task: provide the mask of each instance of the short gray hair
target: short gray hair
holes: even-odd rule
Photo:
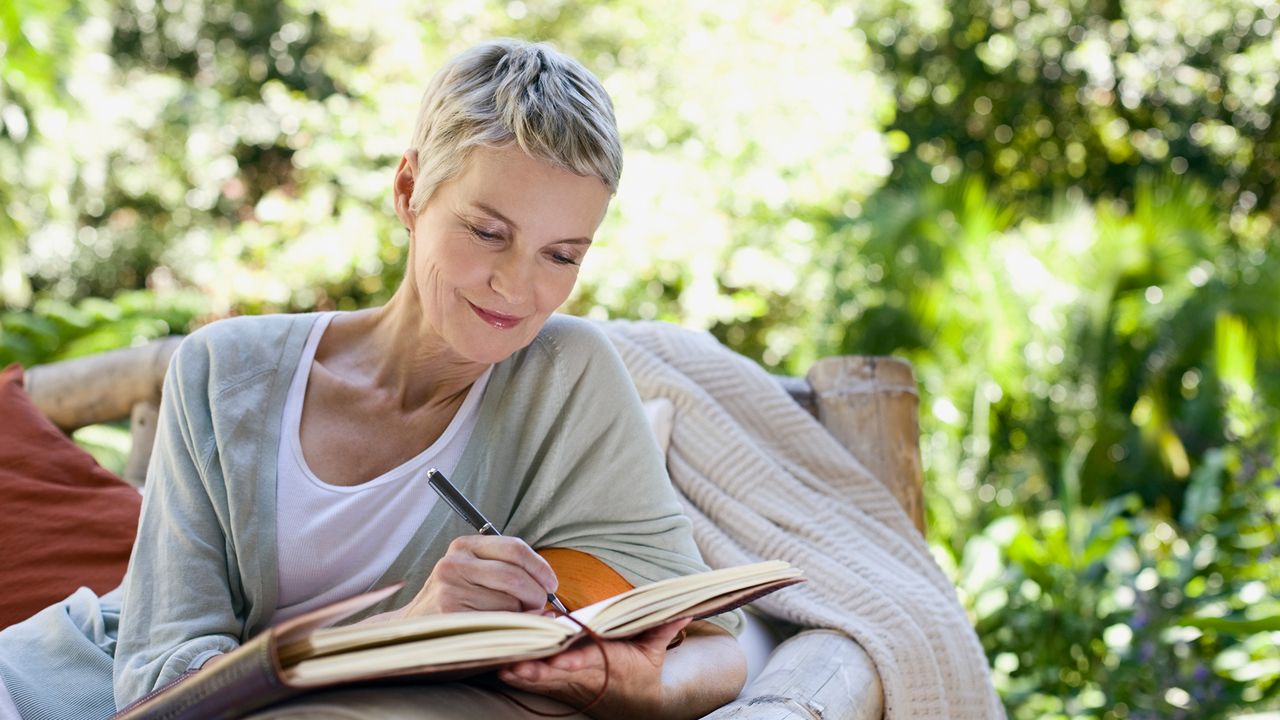
[[[419,214],[436,187],[461,172],[471,150],[477,147],[501,148],[514,143],[529,155],[582,176],[597,176],[611,192],[616,192],[622,169],[622,149],[610,98],[597,78],[577,61],[546,44],[503,38],[476,45],[449,60],[434,76],[422,98],[411,146],[418,153],[419,173],[409,204],[412,213]]]

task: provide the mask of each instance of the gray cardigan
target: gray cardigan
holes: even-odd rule
[[[275,458],[286,391],[316,314],[234,318],[206,326],[182,342],[169,367],[137,540],[122,588],[99,598],[86,589],[0,634],[0,674],[24,718],[103,717],[264,630],[277,605],[276,498]],[[627,371],[604,335],[588,321],[554,315],[531,344],[495,367],[481,403],[477,425],[452,479],[505,534],[521,537],[534,547],[573,547],[602,559],[634,584],[705,570]],[[374,587],[406,579],[406,586],[389,600],[350,620],[404,605],[416,592],[454,537],[472,530],[439,502]],[[736,631],[741,615],[720,617],[719,623]]]

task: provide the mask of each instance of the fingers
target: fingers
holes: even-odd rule
[[[539,662],[553,669],[571,673],[578,672],[588,668],[603,668],[603,664],[600,647],[594,643],[587,643],[542,660],[529,662]]]
[[[502,670],[499,675],[504,678],[507,674],[524,683],[547,684],[553,685],[561,683],[570,678],[581,680],[585,673],[598,673],[602,678],[604,673],[604,663],[602,653],[602,647],[614,646],[615,651],[630,644],[630,641],[604,641],[600,644],[593,642],[584,642],[553,656],[536,660],[528,660],[515,663]]]
[[[527,691],[546,695],[575,706],[594,701],[603,690],[593,713],[603,717],[637,717],[636,708],[660,708],[663,694],[662,672],[666,643],[688,621],[678,621],[660,627],[628,640],[605,640],[600,645],[584,643],[551,658],[516,663],[499,671],[498,678],[511,686]],[[602,650],[608,655],[607,676]]]
[[[545,605],[547,593],[556,587],[556,577],[549,565],[521,540],[515,538],[469,535],[455,539],[444,556],[436,565],[424,586],[408,609],[410,615],[471,610],[498,610],[519,611],[540,609]]]
[[[532,551],[521,539],[475,535],[456,539],[441,562],[445,564],[444,572],[478,591],[483,590],[508,595],[518,601],[517,610],[533,610],[545,606],[547,592],[553,592],[557,585],[555,574],[545,560]]]
[[[450,545],[450,552],[457,550],[472,553],[475,557],[506,563],[521,569],[531,577],[543,590],[544,594],[554,592],[559,584],[551,565],[520,538],[480,535],[467,535],[455,539]]]
[[[510,686],[531,692],[542,692],[572,684],[592,688],[599,688],[604,681],[604,667],[598,648],[591,648],[594,652],[594,657],[572,650],[544,660],[527,660],[498,670],[498,678]]]
[[[527,682],[553,682],[586,671],[603,671],[600,645],[592,642],[584,642],[554,656],[540,660],[525,661],[511,665],[503,672],[511,674],[514,678]],[[688,619],[681,619],[658,626],[625,641],[605,641],[604,645],[615,650],[628,646],[644,655],[649,666],[660,667],[672,639],[692,621]]]

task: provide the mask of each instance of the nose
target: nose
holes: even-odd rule
[[[502,254],[493,267],[489,283],[490,287],[509,304],[515,306],[524,306],[532,297],[533,277],[533,263],[513,252],[507,252]]]

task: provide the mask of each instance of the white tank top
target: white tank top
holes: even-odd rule
[[[457,413],[440,437],[429,447],[401,465],[357,486],[337,486],[324,483],[307,466],[300,443],[300,417],[311,366],[321,336],[335,312],[317,318],[293,377],[284,408],[278,452],[277,509],[278,604],[271,623],[277,623],[316,608],[369,590],[405,547],[438,497],[427,484],[426,471],[434,466],[447,476],[452,475],[475,425],[480,400],[492,370],[492,365],[474,382]]]

